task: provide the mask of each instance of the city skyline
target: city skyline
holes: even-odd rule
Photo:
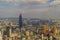
[[[19,17],[19,14],[22,13],[23,17],[30,18],[44,18],[42,19],[46,18],[45,19],[51,18],[56,19],[60,19],[60,0],[0,0],[0,17]]]

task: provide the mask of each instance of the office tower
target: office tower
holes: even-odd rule
[[[46,35],[47,35],[47,24],[44,23],[42,29],[43,29],[43,33]]]
[[[9,31],[10,27],[6,27],[6,34],[9,38],[10,35],[9,34],[10,32]]]
[[[9,35],[11,38],[12,31],[11,27],[9,30]]]
[[[57,34],[57,29],[56,25],[53,25],[52,28],[52,30],[51,30],[54,36],[58,35]]]
[[[20,14],[19,17],[19,27],[21,30],[22,24],[22,14]]]

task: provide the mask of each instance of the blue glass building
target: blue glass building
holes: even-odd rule
[[[22,24],[22,14],[20,14],[19,17],[19,27],[21,30]]]

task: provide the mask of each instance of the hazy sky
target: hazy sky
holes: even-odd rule
[[[21,12],[23,16],[23,17],[28,18],[41,18],[45,19],[50,18],[56,19],[60,19],[60,0],[0,0],[0,17],[18,17]]]

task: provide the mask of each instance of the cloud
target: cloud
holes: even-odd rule
[[[3,0],[4,2],[12,4],[16,6],[23,5],[39,5],[48,4],[52,2],[54,0]]]
[[[22,4],[23,3],[25,4],[28,3],[26,4],[31,3],[36,3],[34,2],[41,4],[46,4],[50,3],[50,5],[56,5],[60,4],[60,0],[0,0],[3,1],[10,3],[14,3],[14,5]]]
[[[60,5],[60,0],[54,0],[54,1],[49,4],[51,5]]]
[[[40,3],[45,3],[49,0],[40,0]]]
[[[11,2],[14,0],[6,0],[8,3],[10,1]]]
[[[4,0],[2,1],[9,2],[27,2],[25,3],[32,2],[36,2],[45,3],[49,0]]]

